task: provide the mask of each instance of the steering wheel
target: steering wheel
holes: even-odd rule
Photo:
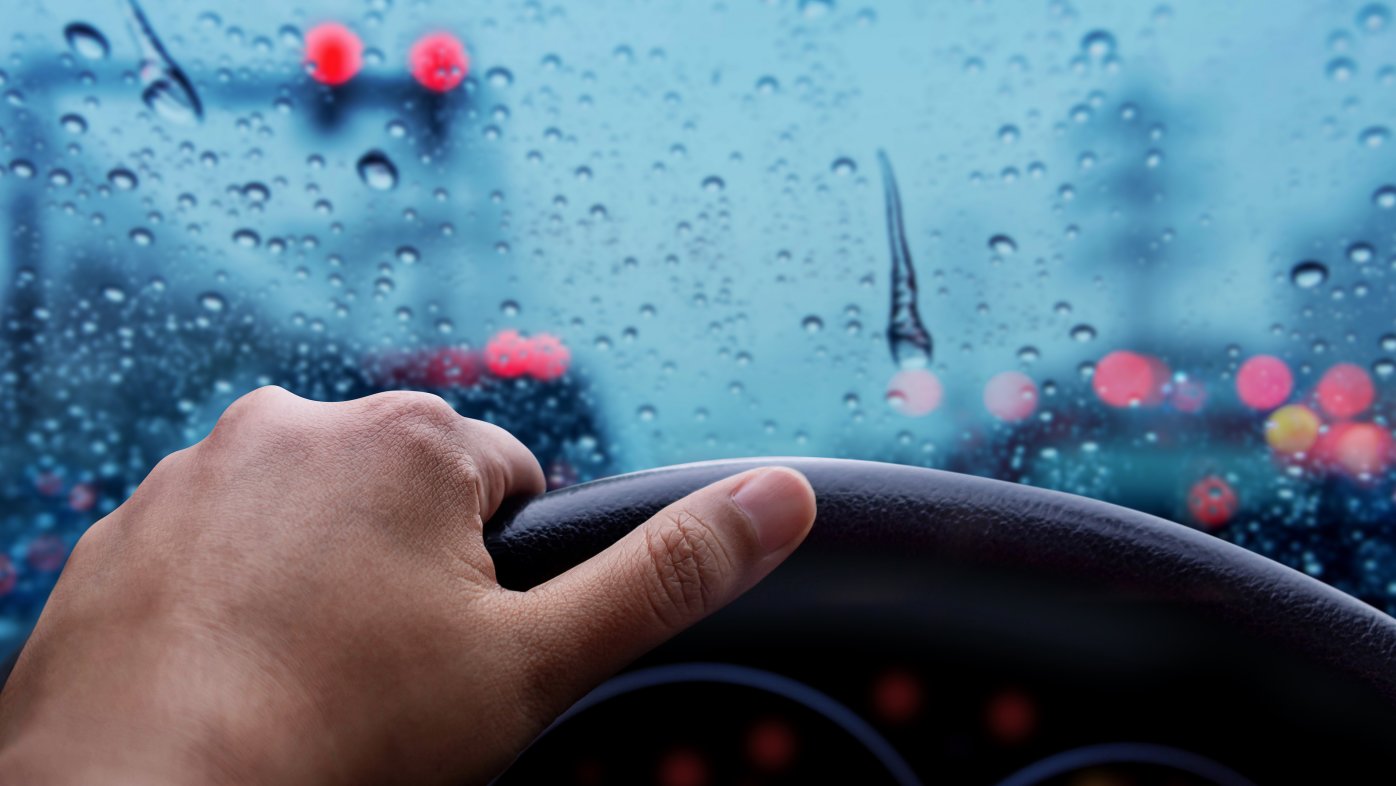
[[[810,782],[1011,784],[1232,784],[1360,779],[1396,767],[1396,620],[1310,577],[1200,531],[1117,506],[1059,492],[921,468],[847,460],[780,458],[706,462],[623,475],[553,492],[509,506],[490,523],[485,536],[504,586],[526,589],[594,555],[670,502],[715,480],[757,466],[779,464],[804,472],[818,494],[818,519],[808,540],[785,565],[747,595],[650,655],[568,711],[499,781],[503,783],[781,783]]]

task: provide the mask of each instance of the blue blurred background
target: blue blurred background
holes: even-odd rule
[[[263,383],[330,400],[401,386],[440,391],[462,411],[515,429],[541,458],[554,486],[669,463],[743,455],[829,455],[934,466],[1086,494],[1196,525],[1317,576],[1388,610],[1396,608],[1389,411],[1396,343],[1396,148],[1387,125],[1396,97],[1396,34],[1387,6],[1360,2],[956,2],[797,0],[705,2],[236,2],[10,0],[0,70],[0,507],[0,621],[11,638],[30,625],[76,537],[125,498],[160,456],[200,439],[231,400]],[[879,149],[895,170],[922,323],[935,342],[929,365],[895,361],[889,347],[892,259]],[[363,69],[335,88],[306,72],[307,34],[324,22],[344,23],[363,44]],[[419,86],[407,67],[414,40],[447,30],[470,51],[467,79],[443,94]],[[1250,407],[1237,390],[1238,369],[1256,355],[1274,355],[1294,379],[1277,401]],[[519,349],[543,336],[564,350],[552,367],[518,366]]]

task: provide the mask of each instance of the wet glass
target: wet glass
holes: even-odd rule
[[[24,632],[80,532],[123,500],[160,456],[199,440],[235,397],[266,383],[325,400],[402,387],[440,392],[463,413],[514,429],[538,455],[554,487],[649,466],[741,455],[826,455],[931,466],[1085,494],[1162,515],[1275,558],[1389,610],[1396,608],[1391,409],[1396,357],[1396,154],[1386,109],[1396,89],[1396,36],[1386,4],[1010,2],[755,0],[696,3],[201,2],[18,0],[9,8],[0,77],[0,617],[6,637]]]

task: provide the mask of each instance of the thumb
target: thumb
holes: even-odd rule
[[[774,569],[804,540],[816,516],[814,492],[803,475],[787,468],[761,468],[719,481],[675,502],[592,559],[526,593],[519,599],[530,607],[516,618],[529,627],[525,637],[542,691],[560,694],[545,702],[561,708],[642,654],[735,599]]]

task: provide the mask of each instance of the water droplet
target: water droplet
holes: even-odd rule
[[[253,203],[261,203],[266,202],[270,196],[269,188],[260,182],[251,182],[244,185],[242,192],[244,198]]]
[[[1102,59],[1115,52],[1116,42],[1112,34],[1104,30],[1095,30],[1086,34],[1081,41],[1081,50],[1093,59]]]
[[[386,154],[378,150],[370,150],[357,161],[357,171],[362,181],[372,189],[383,191],[391,190],[397,186],[398,174],[396,167]]]
[[[1297,264],[1291,269],[1291,280],[1298,287],[1307,289],[1316,287],[1324,283],[1328,277],[1328,269],[1323,263],[1308,259]]]
[[[152,232],[144,228],[135,228],[130,231],[129,237],[137,246],[148,246],[154,243],[154,237]]]
[[[725,183],[722,178],[714,175],[706,178],[702,181],[702,186],[704,190],[713,193],[722,191],[725,187]]]
[[[756,82],[756,89],[759,94],[766,95],[774,94],[779,88],[779,84],[775,77],[769,76],[763,76]]]
[[[815,315],[808,315],[802,322],[802,326],[806,332],[812,334],[821,332],[824,327],[824,323],[822,319]]]
[[[205,310],[216,313],[223,312],[226,308],[226,301],[222,295],[217,292],[210,291],[199,294],[199,302]]]
[[[411,246],[401,246],[396,251],[396,257],[398,261],[405,265],[409,265],[414,264],[420,260],[420,254],[417,249]]]
[[[114,168],[108,174],[108,180],[113,186],[119,190],[128,191],[133,189],[138,185],[138,180],[135,174],[129,170],[124,168]]]
[[[81,115],[69,113],[62,116],[60,123],[64,130],[70,133],[77,134],[81,134],[86,132],[88,128],[87,122]]]
[[[1090,342],[1097,337],[1097,333],[1094,327],[1088,324],[1080,324],[1073,327],[1070,332],[1071,338],[1076,341],[1082,343]]]
[[[1327,76],[1334,81],[1339,82],[1344,82],[1350,80],[1356,72],[1356,65],[1352,60],[1343,57],[1333,59],[1329,62],[1326,68]]]
[[[637,409],[637,416],[641,422],[653,422],[657,416],[657,412],[654,406],[646,404]]]
[[[1373,194],[1372,201],[1378,207],[1384,209],[1391,209],[1396,207],[1396,188],[1388,184],[1377,189]]]
[[[1020,348],[1017,353],[1018,360],[1026,364],[1030,364],[1036,362],[1040,357],[1040,351],[1034,346],[1029,345]]]
[[[501,67],[495,67],[488,70],[485,75],[487,83],[492,87],[503,88],[512,85],[513,81],[513,75],[508,69]]]
[[[126,293],[121,287],[113,284],[110,284],[103,287],[102,292],[104,298],[108,301],[114,303],[120,303],[126,301]]]
[[[1362,131],[1359,137],[1361,144],[1369,148],[1379,148],[1387,142],[1390,136],[1390,130],[1383,126],[1373,126]]]
[[[1379,339],[1379,345],[1382,350],[1389,352],[1396,352],[1396,333],[1391,333],[1385,334]]]
[[[108,57],[110,50],[110,46],[104,35],[94,27],[88,24],[80,22],[75,22],[65,26],[64,35],[69,47],[78,55],[89,60],[101,60]]]
[[[51,185],[63,187],[71,184],[72,178],[71,173],[64,169],[59,168],[50,171],[49,180]]]
[[[13,159],[10,164],[10,170],[16,176],[23,179],[28,179],[33,177],[36,173],[36,169],[33,163],[25,159]]]
[[[1375,252],[1374,248],[1370,244],[1363,242],[1357,242],[1349,246],[1347,253],[1349,260],[1357,264],[1365,264],[1373,259]]]
[[[1018,127],[1011,124],[1006,124],[1001,127],[998,132],[998,138],[1004,144],[1012,144],[1018,141],[1020,134]]]
[[[515,300],[505,300],[500,305],[501,314],[511,317],[516,316],[520,313],[521,309],[520,305]]]
[[[255,231],[249,228],[243,228],[235,231],[232,236],[233,241],[240,246],[247,248],[255,248],[261,244],[261,239],[259,234]]]
[[[1011,237],[1001,234],[992,236],[989,240],[989,247],[997,254],[1004,256],[1011,254],[1017,251],[1017,247],[1016,243]]]
[[[851,158],[845,157],[840,157],[834,161],[831,166],[831,170],[835,175],[846,176],[856,173],[857,169],[857,165]]]
[[[1396,372],[1396,362],[1386,358],[1382,358],[1373,362],[1372,366],[1373,374],[1379,378],[1386,379],[1391,378]]]
[[[1359,10],[1356,16],[1356,23],[1358,28],[1369,33],[1375,33],[1386,29],[1390,21],[1390,12],[1385,5],[1378,3],[1372,3]]]

